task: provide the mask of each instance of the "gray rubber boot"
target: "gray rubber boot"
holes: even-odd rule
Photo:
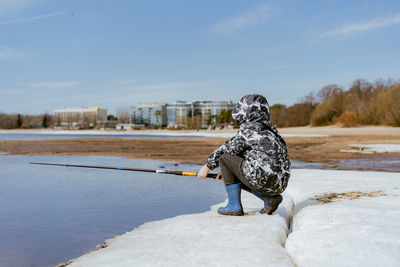
[[[228,204],[226,207],[222,207],[218,209],[218,213],[224,215],[230,215],[239,216],[243,215],[243,210],[240,197],[241,197],[241,184],[239,183],[237,184],[226,185],[225,187],[228,194]]]
[[[282,201],[283,199],[281,195],[264,196],[260,193],[256,191],[253,190],[251,191],[244,189],[247,191],[251,193],[257,197],[264,202],[264,208],[259,211],[261,213],[266,213],[269,215],[270,215],[274,212],[275,212],[279,205]]]

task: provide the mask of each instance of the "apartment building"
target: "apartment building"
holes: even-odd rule
[[[68,108],[58,109],[54,110],[54,116],[57,127],[61,127],[69,129],[76,128],[92,128],[98,125],[103,125],[107,118],[107,110],[102,108],[98,106],[92,107],[86,107]]]
[[[215,125],[215,117],[221,114],[221,110],[232,109],[233,105],[232,101],[223,101],[219,102],[215,101],[177,101],[173,103],[163,104],[141,104],[131,108],[131,119],[132,123],[141,124],[145,124],[148,126],[164,126],[176,128],[206,128],[210,125]]]
[[[198,114],[201,114],[201,127],[204,128],[208,126],[209,125],[215,125],[216,123],[216,116],[220,115],[223,110],[231,109],[235,106],[234,105],[232,101],[219,101],[221,102],[213,101],[205,101],[201,102],[196,102],[195,109],[196,109]]]
[[[167,121],[168,127],[179,128],[187,128],[188,126],[188,118],[194,115],[194,111],[193,104],[192,102],[182,101],[178,101],[176,102],[167,104]]]
[[[167,126],[167,108],[166,104],[162,103],[155,103],[151,104],[141,104],[131,107],[131,123],[136,124],[143,124],[149,127],[162,127]]]

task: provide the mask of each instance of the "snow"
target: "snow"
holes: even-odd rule
[[[146,223],[133,231],[107,241],[108,247],[85,255],[73,262],[70,266],[209,266],[223,266],[231,263],[235,266],[265,266],[265,262],[274,262],[274,266],[293,266],[283,246],[288,234],[287,222],[289,214],[284,210],[285,202],[278,215],[267,218],[269,223],[265,223],[266,216],[259,215],[238,217],[234,216],[222,216],[217,214],[218,205],[212,206],[210,211],[200,214],[184,215],[173,218],[155,222]],[[260,210],[262,202],[247,193],[243,193],[244,204],[248,211]]]
[[[162,130],[155,130],[133,131],[122,131],[80,130],[24,130],[20,131],[12,130],[0,130],[0,134],[22,134],[45,135],[72,135],[70,136],[79,135],[85,135],[94,136],[98,135],[105,136],[109,135],[112,136],[158,136],[197,137],[210,137],[229,138],[233,137],[236,133],[236,131],[217,131],[219,130],[211,131],[184,131]],[[280,134],[285,138],[292,138],[299,137],[310,138],[329,137],[329,135],[319,134]]]
[[[400,175],[396,173],[343,171],[295,170],[296,177],[292,180],[288,192],[293,198],[295,205],[292,231],[286,242],[286,249],[297,266],[400,266],[400,227],[398,223],[400,216],[400,204],[399,200],[400,192],[398,188]],[[314,196],[333,192],[340,193],[358,191],[365,193],[378,192],[377,197],[362,197],[358,199],[346,199],[325,204],[309,199]]]
[[[400,216],[399,186],[399,173],[294,169],[288,188],[283,195],[284,200],[275,214],[271,216],[257,214],[240,217],[218,215],[216,209],[223,204],[212,206],[210,211],[199,214],[184,215],[159,221],[146,223],[130,232],[106,241],[108,247],[94,251],[72,261],[71,266],[250,266],[400,266],[400,227],[398,223]],[[254,212],[262,207],[262,202],[246,192],[242,192],[242,201],[246,212]],[[327,193],[347,193],[332,202],[326,203],[313,199]],[[289,226],[293,216],[293,222],[290,235]]]
[[[361,153],[367,154],[378,153],[389,153],[400,152],[400,144],[350,144],[349,146],[354,149],[342,150],[340,150],[340,152]]]
[[[289,133],[285,134],[283,133],[279,135],[283,136],[281,137],[288,138],[314,138],[329,137],[329,135],[323,134],[287,134]]]

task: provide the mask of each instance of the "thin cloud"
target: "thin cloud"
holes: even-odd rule
[[[24,18],[14,19],[10,20],[0,21],[0,25],[13,24],[19,23],[30,22],[39,20],[51,17],[60,16],[66,14],[65,10],[60,12],[57,12],[45,14],[37,16],[30,17]]]
[[[281,70],[286,70],[290,68],[290,66],[284,65],[280,66],[275,66],[268,69],[272,71]]]
[[[38,1],[32,0],[0,0],[0,15],[6,14],[20,10],[25,9],[34,5]]]
[[[369,21],[362,22],[346,25],[330,31],[328,31],[320,35],[321,38],[336,37],[345,37],[373,30],[379,28],[387,27],[393,25],[400,24],[400,13],[396,13],[398,14],[393,14],[386,16],[379,17]]]
[[[23,54],[19,51],[13,48],[4,46],[0,46],[0,59],[20,58],[24,57],[23,56]]]
[[[136,80],[131,79],[127,79],[125,80],[121,80],[116,83],[122,85],[127,85],[136,83]]]
[[[139,86],[135,86],[126,88],[123,89],[128,90],[147,91],[149,90],[156,91],[171,90],[176,89],[191,88],[193,87],[202,85],[201,83],[181,82],[172,82],[168,83],[162,83]]]
[[[240,31],[247,27],[257,25],[267,20],[270,9],[266,4],[262,4],[246,11],[242,14],[232,18],[223,21],[213,26],[212,29],[214,32],[227,35]]]
[[[69,88],[78,86],[83,84],[82,82],[78,81],[48,81],[46,82],[41,82],[28,84],[26,85],[30,87],[41,88]]]
[[[103,106],[107,104],[106,108],[114,108],[115,105],[122,106],[130,106],[139,103],[170,102],[176,101],[177,99],[192,97],[192,95],[196,94],[196,90],[186,90],[190,88],[206,87],[206,83],[192,82],[181,82],[170,82],[150,84],[137,86],[118,88],[111,90],[99,90],[94,94],[87,90],[82,92],[77,95],[72,95],[63,97],[63,103],[76,103],[80,101],[85,101],[88,103],[100,103],[99,105]]]

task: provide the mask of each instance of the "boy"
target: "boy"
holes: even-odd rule
[[[287,186],[288,180],[290,176],[290,161],[287,154],[286,144],[270,121],[268,102],[265,97],[256,94],[244,96],[236,105],[232,111],[232,116],[239,125],[239,129],[236,135],[231,139],[226,142],[213,152],[209,157],[206,164],[200,170],[198,174],[199,178],[204,179],[210,170],[220,166],[229,200],[228,205],[218,209],[218,213],[225,215],[243,215],[243,210],[240,198],[241,188],[252,193],[264,201],[264,208],[260,210],[260,213],[266,213],[270,215],[277,209],[282,200],[281,194]]]

